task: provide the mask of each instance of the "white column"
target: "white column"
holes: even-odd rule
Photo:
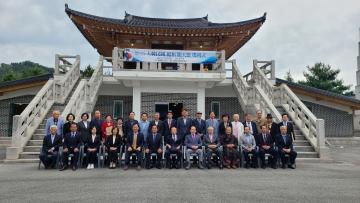
[[[140,120],[141,106],[141,94],[140,83],[136,81],[137,82],[133,82],[133,88],[132,111],[135,112],[135,118],[136,120]]]
[[[206,112],[205,111],[205,87],[198,87],[197,96],[197,111],[198,111],[202,112],[202,118],[205,119]]]

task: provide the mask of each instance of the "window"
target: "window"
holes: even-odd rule
[[[211,112],[212,110],[215,114],[215,117],[219,119],[220,119],[220,102],[214,101],[212,102],[211,103]]]
[[[121,100],[116,100],[114,101],[113,110],[113,117],[115,120],[120,117],[123,117],[123,101]]]

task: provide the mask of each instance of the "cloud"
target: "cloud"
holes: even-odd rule
[[[360,1],[352,0],[345,1],[325,0],[309,1],[255,0],[251,1],[239,0],[208,0],[196,1],[188,0],[176,1],[154,0],[135,0],[123,2],[113,0],[103,1],[67,0],[68,5],[73,9],[96,15],[115,18],[123,18],[125,11],[132,14],[141,16],[171,18],[180,18],[201,17],[208,14],[211,22],[232,22],[256,18],[267,12],[267,20],[255,36],[231,58],[237,59],[238,66],[244,74],[251,71],[252,59],[267,60],[275,59],[277,76],[282,78],[289,69],[296,79],[301,79],[306,66],[320,61],[341,69],[340,77],[344,79],[346,84],[355,84],[356,58],[358,52],[360,8]],[[6,63],[26,60],[30,60],[53,67],[55,53],[73,54],[81,54],[83,67],[88,64],[96,65],[98,58],[96,50],[90,45],[73,24],[65,13],[64,8],[65,1],[31,0],[0,1],[0,48],[2,52],[0,56],[0,62]]]

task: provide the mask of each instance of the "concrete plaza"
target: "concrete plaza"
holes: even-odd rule
[[[36,164],[0,164],[0,202],[43,202],[47,201],[74,202],[84,201],[89,202],[266,202],[360,202],[360,149],[356,147],[342,148],[337,147],[330,150],[333,160],[329,161],[297,161],[297,170],[285,169],[243,169],[231,170],[227,169],[221,170],[216,169],[206,170],[192,169],[188,171],[182,169],[162,170],[154,169],[137,171],[133,169],[126,171],[121,170],[97,169],[90,171],[82,169],[75,172],[69,170],[62,172],[55,170],[38,170]]]

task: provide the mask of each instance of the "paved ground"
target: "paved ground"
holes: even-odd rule
[[[0,164],[0,202],[41,202],[50,201],[73,202],[77,201],[96,202],[231,202],[343,202],[360,202],[360,148],[353,147],[343,149],[337,148],[331,150],[334,160],[325,162],[298,161],[297,170],[269,169],[245,169],[231,170],[225,169],[221,171],[216,169],[208,170],[202,170],[194,169],[187,171],[181,169],[163,170],[152,169],[139,171],[133,170],[124,171],[120,170],[101,169],[90,171],[84,170],[59,172],[55,170],[38,170],[34,164]]]

